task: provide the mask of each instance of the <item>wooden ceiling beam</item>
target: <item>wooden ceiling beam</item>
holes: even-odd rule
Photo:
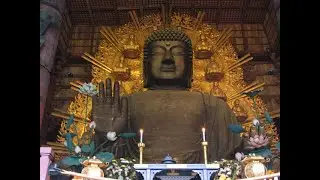
[[[94,34],[93,31],[96,23],[94,18],[93,16],[93,12],[91,6],[89,2],[89,0],[86,0],[87,10],[88,10],[90,22],[92,30],[91,37],[91,48],[93,45]],[[90,53],[92,53],[92,48],[90,49],[91,51]]]
[[[250,1],[245,0],[241,0],[241,5],[240,9],[241,11],[240,20],[242,24],[245,18],[245,13],[248,8],[249,2]]]
[[[130,1],[122,6],[120,5],[120,1],[113,1],[114,7],[113,5],[104,7],[100,7],[94,8],[89,0],[86,0],[87,6],[85,6],[85,9],[75,9],[71,9],[70,6],[68,10],[72,13],[73,20],[73,24],[79,19],[86,13],[87,18],[84,23],[80,21],[76,24],[81,24],[112,25],[119,25],[119,20],[121,17],[118,12],[122,11],[135,10],[140,13],[140,17],[144,15],[149,9],[160,9],[159,4],[153,3],[146,4],[149,2],[144,0],[139,1],[139,4],[134,4],[136,5],[129,7],[137,1]],[[214,19],[207,19],[208,22],[213,22],[217,24],[222,23],[245,23],[245,10],[259,11],[262,13],[267,11],[267,7],[249,7],[249,0],[241,0],[240,6],[238,2],[235,6],[230,6],[224,5],[224,0],[217,0],[217,3],[207,3],[209,4],[200,3],[200,1],[194,1],[188,4],[182,4],[180,3],[173,8],[177,9],[181,9],[181,8],[190,10],[193,13],[199,10],[205,10],[210,13],[215,13]],[[239,21],[223,20],[222,17],[223,13],[228,11],[232,11],[232,9],[241,10],[241,22]],[[104,12],[108,11],[116,14],[115,15],[114,21],[98,22],[98,19],[95,18],[93,13],[98,12]],[[268,1],[269,3],[273,0],[265,0],[265,4],[266,6]],[[165,3],[172,2],[169,0],[164,0]],[[252,23],[259,23],[257,19],[257,22],[249,22]],[[77,19],[78,15],[80,17]],[[74,0],[70,0],[71,2]]]
[[[221,1],[223,0],[217,0],[218,6],[218,10],[216,12],[215,19],[216,23],[215,21],[216,25],[220,24],[221,18]]]
[[[86,0],[87,8],[87,9],[89,13],[91,24],[92,26],[96,26],[94,25],[96,24],[94,19],[92,10],[91,6],[89,2],[89,0]]]
[[[224,10],[228,11],[234,9],[238,9],[242,7],[229,7],[211,6],[196,6],[195,8],[198,9],[219,9],[219,7],[221,11],[225,11]],[[106,8],[92,9],[92,12],[99,12],[110,11],[114,11],[115,9],[113,6],[112,8],[104,7]],[[117,7],[117,10],[121,11],[122,10],[137,10],[141,11],[141,9],[141,7]],[[161,7],[157,6],[147,7],[144,5],[141,6],[143,7],[142,9],[145,10],[159,9]],[[175,9],[183,8],[184,9],[195,9],[193,8],[195,7],[191,8],[190,5],[187,5],[183,6],[174,6]],[[247,8],[251,10],[263,11],[267,8],[256,7],[254,8]],[[73,13],[79,13],[84,12],[83,10],[79,11],[80,10],[71,9],[70,11],[71,15]],[[220,1],[222,0],[217,0]]]
[[[140,12],[140,16],[143,17],[144,15],[144,10],[143,12],[144,8],[144,0],[141,0],[139,5],[140,7],[139,8]]]
[[[242,37],[244,45],[244,53],[247,53],[248,49],[248,40],[245,36],[245,34],[244,25],[243,25],[245,22],[245,13],[249,3],[247,0],[243,0],[241,1],[240,16],[240,20],[242,35]]]
[[[116,24],[120,24],[120,15],[118,9],[118,0],[114,0],[114,10],[116,18]]]

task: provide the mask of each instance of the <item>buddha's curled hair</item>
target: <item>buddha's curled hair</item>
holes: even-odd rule
[[[149,80],[148,82],[149,57],[151,54],[151,45],[153,42],[160,41],[179,41],[184,43],[185,47],[185,57],[186,69],[184,78],[186,79],[186,83],[185,84],[186,88],[190,88],[191,87],[192,75],[192,60],[193,56],[192,43],[191,39],[182,31],[180,30],[172,29],[166,28],[168,29],[164,29],[152,32],[146,39],[145,41],[144,48],[143,71],[144,77],[144,84],[145,88],[148,88],[150,84]]]

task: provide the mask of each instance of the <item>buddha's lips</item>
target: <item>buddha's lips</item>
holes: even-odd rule
[[[166,65],[162,65],[160,68],[160,71],[163,72],[175,72],[176,71],[176,67],[171,65],[167,66]]]

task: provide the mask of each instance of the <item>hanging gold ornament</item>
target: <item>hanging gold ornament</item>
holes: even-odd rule
[[[219,64],[214,61],[209,62],[205,69],[205,79],[209,82],[219,82],[223,79],[224,75],[223,69],[222,68]]]

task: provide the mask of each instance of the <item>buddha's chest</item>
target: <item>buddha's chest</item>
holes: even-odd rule
[[[153,133],[157,131],[170,131],[178,132],[178,129],[180,132],[187,131],[198,131],[203,123],[204,119],[205,105],[202,99],[200,94],[195,96],[189,92],[183,92],[179,93],[174,91],[160,91],[158,92],[147,92],[138,94],[130,98],[129,102],[130,110],[130,117],[131,123],[135,128],[143,128],[146,133]]]

